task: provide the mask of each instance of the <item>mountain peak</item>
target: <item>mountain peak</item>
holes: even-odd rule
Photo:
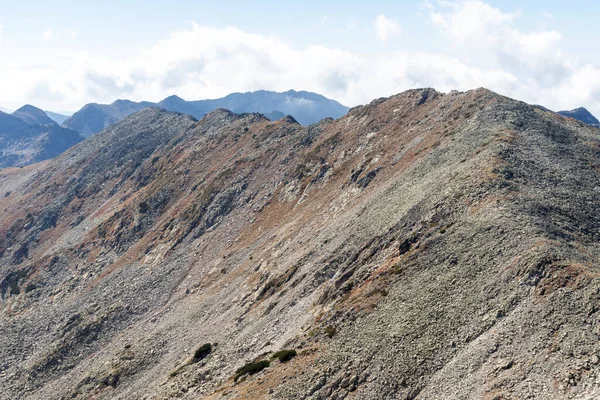
[[[162,100],[160,103],[167,102],[171,102],[175,101],[180,102],[186,101],[180,97],[176,95],[171,95]]]
[[[12,115],[32,125],[39,125],[54,124],[55,122],[42,110],[36,107],[29,104],[27,104],[12,113]]]
[[[24,105],[15,111],[16,112],[20,111],[33,112],[43,112],[44,111],[34,106],[29,104],[26,104]]]
[[[279,120],[281,121],[288,124],[293,124],[300,125],[296,119],[292,116],[290,115],[288,115],[284,117]]]
[[[600,121],[584,107],[580,107],[572,110],[559,111],[558,114],[575,119],[581,122],[591,125],[599,125]]]
[[[210,120],[221,120],[225,119],[229,120],[236,119],[239,115],[227,109],[223,108],[218,108],[206,114],[203,118],[203,119]]]

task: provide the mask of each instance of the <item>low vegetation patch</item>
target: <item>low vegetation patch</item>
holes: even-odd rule
[[[212,346],[210,343],[206,343],[196,350],[194,354],[193,358],[191,362],[196,363],[207,357],[211,352],[212,350]]]
[[[286,350],[281,350],[273,354],[272,359],[277,359],[282,363],[286,362],[290,360],[297,355],[297,354],[296,350],[290,349],[284,349]]]
[[[257,373],[270,366],[270,362],[266,360],[255,362],[251,362],[245,365],[237,370],[234,378],[234,382],[237,382],[239,378],[247,374],[252,375]]]
[[[324,329],[326,335],[330,338],[332,338],[336,333],[336,328],[333,326],[330,325],[326,327],[325,330]]]

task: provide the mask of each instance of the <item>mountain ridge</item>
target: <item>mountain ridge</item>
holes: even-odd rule
[[[157,103],[145,102],[134,102],[127,100],[118,100],[108,105],[92,103],[86,105],[63,123],[64,126],[77,131],[87,137],[119,121],[135,112],[147,107],[160,107],[170,111],[181,112],[199,119],[211,111],[220,108],[225,108],[237,113],[256,112],[273,116],[286,115],[293,115],[301,124],[308,125],[328,117],[339,118],[347,112],[348,108],[335,101],[315,93],[291,90],[281,93],[263,90],[253,92],[233,93],[219,99],[187,101],[176,95],[170,96]]]
[[[257,113],[236,114],[219,108],[199,119],[154,108],[135,113],[46,163],[0,173],[0,236],[0,355],[5,395],[26,398],[139,398],[228,399],[261,398],[467,399],[596,397],[599,393],[595,380],[600,372],[597,355],[600,217],[594,201],[600,182],[600,138],[596,129],[484,89],[443,94],[431,89],[415,89],[351,109],[343,118],[303,127],[290,118],[272,121]],[[285,349],[296,351],[290,360],[280,361],[274,354]]]

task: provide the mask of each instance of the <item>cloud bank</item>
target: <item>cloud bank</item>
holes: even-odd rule
[[[218,28],[196,24],[169,35],[154,45],[126,58],[109,58],[86,52],[62,51],[52,63],[29,65],[0,63],[0,105],[16,107],[21,103],[31,102],[46,109],[73,110],[88,102],[111,102],[118,98],[156,101],[174,93],[187,99],[216,98],[232,92],[265,89],[283,91],[291,88],[318,92],[351,106],[416,87],[433,87],[441,91],[466,90],[483,86],[512,97],[558,109],[583,105],[600,115],[600,70],[597,66],[572,62],[559,48],[562,36],[558,31],[523,31],[516,28],[519,12],[505,12],[479,0],[467,0],[430,5],[424,24],[436,31],[447,50],[438,52],[385,50],[374,57],[345,50],[317,45],[296,48],[280,37],[246,32],[234,27]],[[400,25],[382,15],[375,20],[375,31],[379,40],[389,41],[400,33]],[[403,32],[403,38],[420,32]]]

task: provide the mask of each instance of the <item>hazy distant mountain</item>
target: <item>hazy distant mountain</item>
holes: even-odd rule
[[[138,103],[126,100],[119,100],[109,105],[89,104],[85,106],[64,122],[63,126],[77,131],[87,137],[111,125],[140,110],[151,106],[155,106],[167,110],[187,114],[199,119],[215,109],[222,108],[238,113],[256,112],[267,115],[271,119],[278,119],[285,115],[291,115],[300,123],[304,125],[315,123],[326,117],[338,118],[346,114],[349,108],[335,101],[318,94],[304,91],[296,91],[292,90],[281,93],[261,90],[256,92],[234,93],[223,98],[210,100],[187,101],[177,96],[170,96],[158,103],[142,102]]]
[[[344,106],[338,102],[312,92],[290,90],[290,91],[279,93],[268,91],[259,91],[248,93],[233,93],[221,99],[213,100],[206,100],[205,103],[210,104],[212,109],[223,108],[230,110],[237,113],[250,112],[255,112],[266,114],[274,111],[278,111],[286,115],[292,115],[301,125],[308,125],[319,121],[328,117],[338,118],[346,114],[349,108]]]
[[[30,123],[14,115],[0,112],[0,168],[25,165],[55,157],[74,145],[83,140],[82,136],[75,131],[61,127],[52,121],[48,124],[43,125]],[[28,107],[19,114],[30,119],[38,114]]]
[[[9,113],[12,111],[10,110],[0,106],[0,112]]]
[[[44,111],[38,108],[31,105],[25,105],[20,108],[12,113],[12,115],[30,124],[35,125],[40,125],[53,124],[56,122],[49,118]]]
[[[170,111],[178,112],[190,115],[198,119],[202,118],[206,114],[215,109],[209,107],[202,101],[187,101],[177,96],[173,95],[173,96],[168,97],[155,105],[158,107]]]
[[[283,112],[276,110],[273,111],[269,113],[267,113],[264,114],[269,120],[274,121],[284,118],[286,116]]]
[[[564,116],[573,118],[587,124],[592,125],[600,125],[600,121],[590,113],[587,109],[581,107],[573,110],[567,111],[558,111],[557,113]]]
[[[71,115],[66,115],[49,111],[46,110],[45,112],[47,116],[57,123],[59,124],[63,124],[70,116]]]
[[[136,112],[154,105],[153,103],[145,102],[136,103],[128,100],[118,100],[108,105],[104,105],[93,103],[85,105],[82,109],[75,113],[63,123],[64,127],[75,130],[85,137],[92,135]]]

